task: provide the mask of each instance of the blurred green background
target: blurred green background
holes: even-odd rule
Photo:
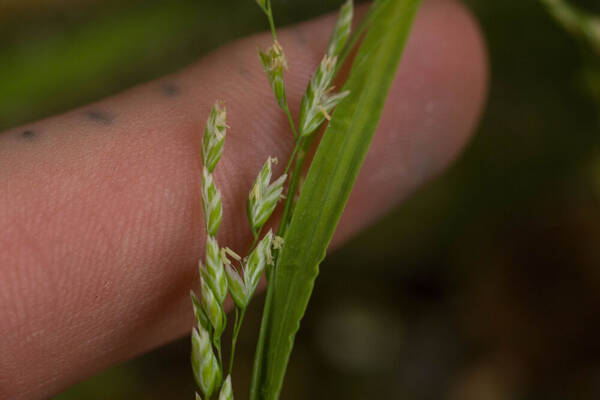
[[[598,107],[594,102],[591,55],[557,26],[535,0],[468,0],[467,4],[479,18],[489,46],[492,74],[489,103],[478,134],[458,163],[379,223],[327,258],[295,348],[283,395],[285,399],[505,399],[600,399],[600,165]],[[0,2],[0,130],[63,111],[179,69],[223,43],[265,28],[262,15],[251,0],[208,1],[198,0],[9,1]],[[55,397],[59,399],[191,399],[194,388],[188,360],[189,342],[186,338],[107,371]],[[277,18],[281,25],[303,20],[336,8],[339,0],[274,0]],[[261,303],[257,301],[243,330],[235,382],[240,399],[248,383]],[[591,11],[600,12],[598,0],[576,2]]]

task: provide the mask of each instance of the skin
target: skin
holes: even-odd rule
[[[0,360],[0,399],[43,399],[103,369],[189,333],[193,321],[188,293],[195,284],[197,260],[203,255],[204,228],[199,195],[200,175],[199,143],[210,107],[216,99],[226,100],[230,128],[223,157],[214,174],[224,198],[224,220],[219,233],[220,242],[243,253],[251,239],[245,216],[245,199],[256,173],[269,155],[286,161],[294,145],[285,116],[277,107],[256,55],[256,46],[265,48],[271,43],[268,34],[243,39],[213,53],[183,71],[71,112],[0,134]],[[422,6],[371,148],[337,232],[334,247],[374,221],[454,160],[473,131],[485,99],[487,76],[485,51],[476,23],[463,7],[454,1],[432,0]],[[286,78],[291,110],[297,110],[307,81],[324,52],[334,20],[329,16],[279,31],[290,65]]]

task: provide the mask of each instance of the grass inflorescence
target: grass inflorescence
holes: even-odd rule
[[[258,55],[278,105],[287,116],[291,135],[296,143],[281,175],[273,178],[273,166],[278,161],[271,157],[266,160],[249,192],[246,204],[247,217],[253,241],[247,256],[243,257],[218,243],[216,237],[223,215],[221,194],[213,177],[224,148],[227,128],[225,106],[218,101],[210,112],[202,142],[203,174],[201,190],[207,236],[205,261],[200,263],[200,296],[190,293],[197,323],[192,332],[192,368],[200,393],[196,393],[196,399],[209,399],[216,394],[219,400],[233,399],[232,376],[237,340],[246,312],[263,274],[268,278],[268,288],[250,390],[250,399],[277,399],[282,381],[271,384],[264,381],[264,371],[275,368],[282,377],[287,363],[287,356],[273,358],[268,336],[274,322],[286,324],[291,330],[289,336],[282,338],[282,354],[289,354],[295,333],[312,288],[313,267],[319,267],[309,260],[307,266],[310,279],[299,282],[298,301],[290,309],[289,322],[271,316],[272,307],[280,305],[274,294],[279,284],[289,284],[289,278],[278,281],[277,277],[288,272],[280,269],[281,257],[288,257],[304,243],[311,243],[316,238],[305,235],[288,240],[288,230],[297,232],[298,226],[294,218],[296,206],[305,190],[321,187],[321,195],[333,188],[337,197],[328,199],[321,205],[330,213],[320,220],[310,217],[303,221],[304,227],[314,223],[316,233],[323,231],[317,226],[325,221],[331,222],[316,250],[319,254],[324,252],[344,206],[376,125],[388,89],[419,0],[400,0],[403,4],[399,8],[395,0],[377,0],[358,34],[363,34],[366,25],[380,23],[376,39],[364,39],[368,44],[355,85],[360,90],[353,104],[339,119],[347,123],[358,112],[367,117],[356,119],[357,125],[348,127],[348,133],[354,135],[340,148],[339,161],[341,166],[349,160],[358,161],[343,167],[348,173],[347,177],[331,175],[331,183],[312,182],[300,191],[302,174],[306,167],[308,150],[321,126],[328,120],[333,125],[336,121],[335,108],[351,95],[352,89],[337,90],[333,84],[341,64],[359,39],[358,35],[350,36],[354,2],[348,0],[343,4],[325,53],[308,83],[301,103],[298,122],[294,120],[288,104],[284,75],[288,65],[284,49],[277,37],[271,0],[255,0],[267,18],[273,39],[272,45]],[[227,367],[222,358],[221,337],[227,325],[227,317],[223,307],[228,293],[234,302],[233,332]],[[382,63],[371,72],[378,75],[374,82],[375,92],[370,92],[365,85],[365,61]],[[284,203],[282,215],[276,230],[262,231],[282,199]],[[309,169],[322,171],[324,162],[318,154]],[[367,108],[357,111],[356,105],[360,103]],[[385,37],[388,30],[396,37]],[[293,291],[287,291],[285,296],[294,296]],[[299,260],[309,255],[297,254]]]

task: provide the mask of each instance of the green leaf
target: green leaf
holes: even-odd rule
[[[280,393],[287,365],[294,343],[294,338],[306,309],[318,273],[319,267],[346,203],[378,122],[388,92],[395,74],[420,0],[379,0],[374,4],[369,29],[359,50],[344,89],[350,91],[350,95],[338,106],[318,148],[297,203],[294,214],[285,235],[285,245],[279,257],[278,265],[271,273],[250,391],[250,400],[277,399]]]

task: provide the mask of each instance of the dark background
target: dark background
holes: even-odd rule
[[[454,400],[537,399],[600,399],[600,164],[598,112],[592,93],[596,90],[590,54],[556,25],[535,0],[468,0],[468,5],[479,18],[489,46],[492,74],[489,103],[478,134],[456,165],[351,243],[327,258],[296,344],[283,395],[284,399],[450,399]],[[229,40],[265,29],[265,20],[252,0],[182,0],[24,1],[0,2],[0,130],[69,109],[176,70]],[[107,371],[61,394],[57,399],[191,399],[194,388],[189,363],[189,339],[184,339]],[[256,302],[243,330],[235,379],[239,398],[245,398],[258,326],[261,298]],[[279,25],[303,20],[337,8],[339,0],[273,0]],[[576,2],[592,11],[600,12],[598,1]]]

